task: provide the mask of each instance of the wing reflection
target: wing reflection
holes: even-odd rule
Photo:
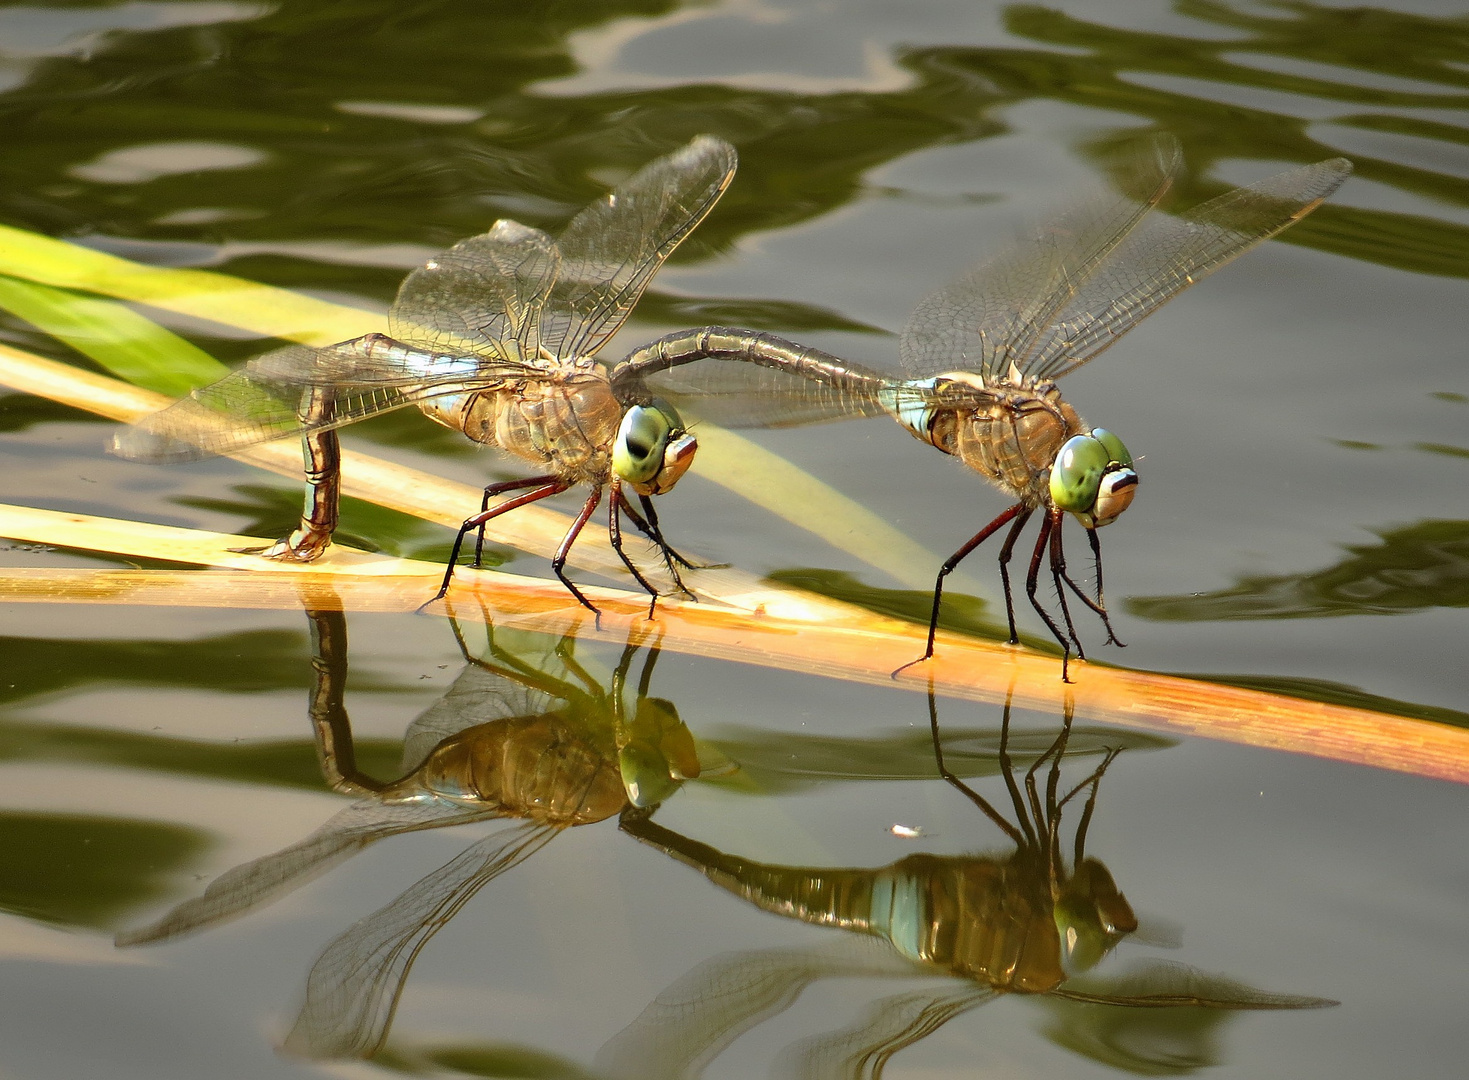
[[[459,637],[467,664],[445,696],[414,720],[405,737],[403,775],[385,783],[358,769],[344,694],[347,671],[347,625],[341,611],[310,611],[313,632],[315,681],[310,710],[322,771],[334,789],[360,797],[305,840],[221,874],[199,897],[181,903],[155,923],[117,935],[120,947],[163,942],[211,927],[271,903],[379,840],[398,834],[497,818],[521,818],[523,823],[483,838],[378,911],[354,924],[323,951],[308,976],[305,1002],[285,1044],[289,1050],[311,1057],[366,1057],[382,1047],[412,962],[429,939],[488,882],[527,859],[565,828],[605,820],[623,810],[660,802],[701,770],[692,737],[672,704],[647,693],[659,648],[648,647],[631,711],[625,703],[627,678],[643,640],[630,638],[605,688],[576,658],[571,638],[537,650],[538,636],[515,636],[514,648],[492,630],[485,658],[472,658]]]
[[[635,1021],[604,1046],[597,1063],[613,1076],[694,1077],[735,1038],[786,1009],[817,979],[839,977],[949,977],[943,985],[881,998],[850,1028],[803,1039],[784,1049],[777,1073],[805,1077],[878,1077],[891,1056],[1002,993],[1043,996],[1066,1013],[1053,1030],[1055,1041],[1093,1057],[1092,1046],[1109,1046],[1111,1065],[1152,1072],[1150,1052],[1174,1056],[1181,1033],[1197,1035],[1199,1060],[1209,1060],[1208,1036],[1219,1021],[1132,1025],[1132,1046],[1120,1057],[1109,1039],[1077,1033],[1116,1028],[1112,1008],[1077,1014],[1076,1006],[1116,1006],[1134,1009],[1252,1010],[1313,1008],[1333,1004],[1325,999],[1265,992],[1175,964],[1150,963],[1109,979],[1082,978],[1139,927],[1137,917],[1105,865],[1085,850],[1101,781],[1119,751],[1106,749],[1082,780],[1062,784],[1072,725],[1069,707],[1059,736],[1019,777],[1010,755],[1010,707],[1005,706],[998,752],[1012,820],[947,768],[934,699],[929,697],[931,732],[940,774],[999,828],[1014,850],[992,855],[916,854],[879,868],[783,866],[750,861],[686,837],[654,821],[648,807],[623,811],[622,830],[700,872],[719,887],[767,912],[849,932],[851,936],[808,950],[756,950],[707,960],[662,993]],[[1070,837],[1063,830],[1063,814],[1080,804]]]

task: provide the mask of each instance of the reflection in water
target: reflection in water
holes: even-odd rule
[[[1133,910],[1102,862],[1086,854],[1086,839],[1102,778],[1118,751],[1108,750],[1088,776],[1063,791],[1062,765],[1071,731],[1070,709],[1058,737],[1018,780],[1009,753],[1010,709],[1006,704],[1000,739],[1000,763],[1014,823],[946,767],[934,700],[930,693],[930,721],[939,772],[1001,830],[1015,848],[1006,855],[947,856],[921,853],[877,869],[777,866],[732,856],[655,823],[649,807],[623,811],[621,827],[645,843],[700,871],[716,885],[766,911],[864,936],[866,943],[849,939],[810,949],[760,950],[715,957],[664,991],[634,1022],[604,1047],[598,1063],[616,1076],[677,1077],[694,1076],[738,1036],[789,1007],[808,984],[826,977],[953,977],[958,982],[881,999],[848,1029],[801,1040],[784,1051],[781,1062],[789,1076],[877,1077],[892,1054],[921,1040],[955,1017],[1005,993],[1046,995],[1065,1007],[1048,1033],[1057,1043],[1120,1067],[1155,1075],[1215,1063],[1210,1037],[1223,1010],[1308,1009],[1333,1004],[1323,999],[1263,992],[1175,964],[1143,966],[1120,978],[1078,980],[1139,927]],[[1117,1022],[1113,1007],[1148,1010],[1188,1009],[1193,1015],[1185,1020]],[[1085,795],[1067,853],[1062,828],[1063,809]],[[1043,786],[1037,772],[1049,760]]]
[[[361,797],[305,840],[224,873],[199,897],[179,905],[154,924],[117,935],[119,946],[165,942],[244,914],[279,898],[380,839],[404,833],[509,816],[523,822],[479,841],[334,940],[318,958],[308,978],[305,1003],[286,1042],[288,1049],[313,1057],[357,1057],[372,1055],[384,1042],[411,965],[427,941],[489,881],[532,855],[564,828],[607,819],[622,809],[659,803],[700,770],[693,741],[672,704],[647,694],[659,650],[650,647],[638,681],[636,705],[630,714],[624,700],[626,678],[641,642],[630,639],[606,689],[576,660],[570,639],[532,661],[498,644],[492,632],[487,659],[471,659],[446,695],[413,721],[405,739],[402,777],[382,783],[356,766],[350,722],[343,699],[347,670],[346,620],[340,611],[312,612],[316,680],[310,711],[323,772],[334,789]]]

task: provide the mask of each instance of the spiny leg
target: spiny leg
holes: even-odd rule
[[[720,569],[729,567],[730,563],[696,563],[683,556],[669,545],[663,537],[653,500],[647,495],[639,494],[639,501],[645,513],[653,537],[660,547],[666,558],[670,558],[687,569],[695,570]]]
[[[446,595],[465,537],[486,522],[508,511],[567,490],[571,485],[562,479],[554,479],[542,487],[466,519],[459,530],[452,548],[444,578],[437,594],[419,607],[420,611]]]
[[[892,671],[893,678],[906,669],[933,656],[944,580],[963,560],[996,531],[1026,509],[1024,503],[1017,503],[1000,514],[950,557],[941,567],[936,579],[926,649],[922,656]]]
[[[1070,644],[1052,617],[1039,602],[1037,597],[1038,581],[1041,564],[1053,526],[1052,519],[1048,513],[1042,520],[1037,540],[1029,566],[1026,582],[1026,593],[1033,607],[1042,618],[1056,639],[1063,647],[1063,661],[1062,682],[1069,682],[1068,674],[1070,650]]]
[[[1096,529],[1087,529],[1089,544],[1094,556],[1097,590],[1096,604],[1093,608],[1102,620],[1108,635],[1107,643],[1115,644],[1120,647],[1127,647],[1117,637],[1111,625],[1104,599],[1100,544]]]
[[[1062,538],[1062,529],[1064,512],[1053,507],[1048,513],[1051,525],[1050,542],[1050,567],[1065,625],[1080,659],[1085,659],[1084,650],[1069,612],[1063,580],[1068,580]]]
[[[933,683],[929,680],[928,699],[931,734],[937,767],[941,777],[961,792],[1001,829],[1018,846],[1025,842],[1025,837],[986,800],[948,769],[944,760]]]
[[[594,614],[597,629],[600,630],[600,612],[565,574],[564,569],[570,550],[586,523],[601,501],[602,495],[602,487],[596,484],[592,489],[582,509],[561,542],[552,560],[552,569],[558,578],[580,603]]]
[[[557,482],[560,478],[553,474],[532,477],[493,484],[484,487],[480,514],[488,512],[490,500],[494,497],[512,491]],[[477,568],[482,565],[482,554],[485,541],[485,524],[489,521],[489,517],[478,526],[474,557],[472,565]]]
[[[653,619],[659,592],[645,577],[623,549],[620,514],[625,508],[636,521],[636,516],[627,502],[621,490],[620,481],[614,478],[609,499],[609,537],[611,545],[618,556],[638,583],[650,596],[650,601],[647,618]],[[685,591],[677,576],[674,571],[675,584],[681,591]]]

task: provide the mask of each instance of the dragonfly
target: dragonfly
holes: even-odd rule
[[[554,573],[582,606],[598,611],[563,571],[570,549],[608,490],[609,537],[619,557],[655,604],[659,593],[622,549],[621,514],[657,546],[679,592],[686,593],[676,567],[694,567],[665,542],[651,497],[669,491],[692,463],[698,444],[671,403],[656,399],[594,355],[623,323],[662,262],[716,205],[738,166],[735,148],[707,134],[650,164],[575,216],[558,238],[508,219],[428,260],[405,279],[387,316],[388,330],[324,347],[292,345],[263,354],[223,379],[117,433],[113,450],[123,457],[150,462],[192,461],[295,435],[303,439],[307,492],[300,524],[289,536],[257,553],[280,561],[309,562],[323,554],[337,525],[340,484],[339,427],[393,410],[415,405],[434,421],[537,466],[537,474],[486,486],[481,507],[460,528],[437,599],[445,596],[467,534],[477,531],[474,565],[481,563],[485,524],[504,513],[585,484],[591,491],[551,560]]]
[[[1062,729],[1022,774],[1012,741],[1010,701],[1004,705],[996,755],[1014,819],[956,775],[947,762],[934,694],[929,692],[929,722],[938,773],[1002,832],[1013,850],[986,854],[917,853],[880,867],[789,866],[728,853],[656,822],[656,807],[630,807],[621,811],[620,827],[646,845],[701,873],[713,886],[763,911],[823,928],[837,936],[823,945],[758,949],[717,956],[678,980],[603,1048],[595,1061],[610,1075],[671,1075],[684,1075],[672,1062],[705,1061],[789,1006],[817,979],[945,979],[944,985],[893,994],[872,1003],[850,1027],[802,1039],[781,1054],[782,1075],[878,1077],[892,1056],[926,1038],[952,1020],[1007,994],[1144,1010],[1183,1008],[1225,1012],[1315,1009],[1337,1004],[1329,999],[1257,989],[1176,963],[1145,963],[1124,974],[1099,977],[1094,972],[1123,941],[1144,942],[1138,917],[1107,866],[1086,848],[1100,785],[1121,748],[1073,744],[1071,701],[1064,706]],[[1066,781],[1063,760],[1099,754],[1088,776]],[[1176,1053],[1180,1028],[1169,1023],[1158,1033]],[[1079,804],[1080,809],[1069,835],[1064,817]],[[1085,1042],[1058,1041],[1068,1049],[1084,1051]]]
[[[660,643],[646,634],[630,633],[611,679],[600,680],[575,657],[575,640],[565,637],[551,646],[540,635],[490,630],[486,655],[471,656],[457,625],[452,623],[466,666],[446,693],[408,725],[400,777],[384,781],[359,768],[345,695],[347,676],[347,619],[340,610],[310,610],[315,682],[309,712],[321,771],[330,788],[355,799],[303,840],[234,868],[156,920],[116,935],[119,947],[171,942],[263,908],[385,838],[479,822],[517,821],[483,838],[333,940],[313,964],[300,1014],[285,1045],[308,1057],[366,1057],[378,1051],[388,1037],[396,1007],[417,955],[432,937],[487,884],[526,861],[563,831],[611,818],[627,807],[660,804],[701,772],[699,749],[673,703],[650,693]],[[632,663],[644,651],[640,676],[631,682]]]
[[[1086,659],[1066,601],[1067,588],[1102,620],[1109,643],[1119,644],[1105,608],[1097,530],[1117,520],[1135,498],[1139,480],[1135,460],[1117,434],[1086,424],[1058,390],[1057,380],[1087,363],[1181,291],[1312,212],[1351,174],[1351,163],[1341,157],[1295,169],[1229,192],[1175,217],[1155,212],[1182,167],[1178,143],[1162,136],[1120,164],[1119,190],[1106,190],[1064,210],[1021,241],[920,301],[900,335],[899,352],[906,377],[899,378],[769,334],[721,326],[671,334],[632,352],[620,365],[626,374],[707,420],[735,427],[780,427],[842,418],[887,415],[911,434],[975,470],[1014,501],[943,562],[935,581],[925,652],[893,674],[933,656],[945,578],[986,539],[1008,526],[998,555],[1011,644],[1018,642],[1009,564],[1022,530],[1035,515],[1041,519],[1025,579],[1025,594],[1063,650],[1062,680],[1066,680],[1072,647]],[[1068,574],[1060,528],[1068,513],[1083,526],[1096,563],[1095,599]],[[1066,632],[1037,597],[1040,574],[1047,560]],[[687,365],[710,359],[737,363]]]

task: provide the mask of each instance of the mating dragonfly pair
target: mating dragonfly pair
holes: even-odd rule
[[[304,439],[308,491],[300,527],[261,555],[308,562],[323,552],[336,525],[340,484],[337,427],[412,404],[438,422],[537,465],[537,475],[487,486],[481,508],[461,526],[437,599],[446,593],[465,538],[477,531],[476,565],[486,524],[499,515],[585,483],[591,491],[552,559],[552,570],[582,605],[597,610],[564,572],[569,550],[606,493],[612,547],[655,604],[659,592],[622,548],[622,515],[655,544],[679,592],[679,567],[693,568],[664,538],[651,497],[673,489],[698,448],[679,411],[733,426],[773,427],[887,414],[914,435],[980,473],[1015,500],[939,568],[924,659],[932,656],[945,577],[984,540],[1008,525],[999,556],[1011,641],[1018,641],[1008,564],[1023,527],[1039,512],[1040,524],[1025,580],[1026,596],[1063,649],[1063,680],[1072,648],[1085,657],[1066,602],[1067,588],[1100,617],[1115,643],[1103,598],[1097,529],[1115,520],[1132,501],[1138,480],[1132,457],[1117,435],[1086,425],[1059,393],[1054,381],[1083,365],[1181,290],[1314,210],[1352,171],[1346,159],[1325,160],[1230,192],[1175,218],[1154,212],[1182,165],[1177,143],[1160,137],[1127,165],[1117,192],[1096,196],[1061,214],[1022,243],[921,301],[899,339],[905,377],[896,378],[765,333],[711,327],[669,335],[610,365],[596,358],[666,258],[713,207],[734,177],[737,152],[717,137],[704,136],[648,166],[576,216],[558,239],[507,219],[430,260],[406,278],[388,315],[388,331],[321,348],[293,345],[265,354],[226,378],[119,433],[115,452],[149,462],[191,460],[293,435]],[[1060,530],[1067,512],[1083,525],[1096,562],[1096,596],[1088,595],[1068,574]],[[1036,595],[1047,558],[1062,620],[1059,624]]]

